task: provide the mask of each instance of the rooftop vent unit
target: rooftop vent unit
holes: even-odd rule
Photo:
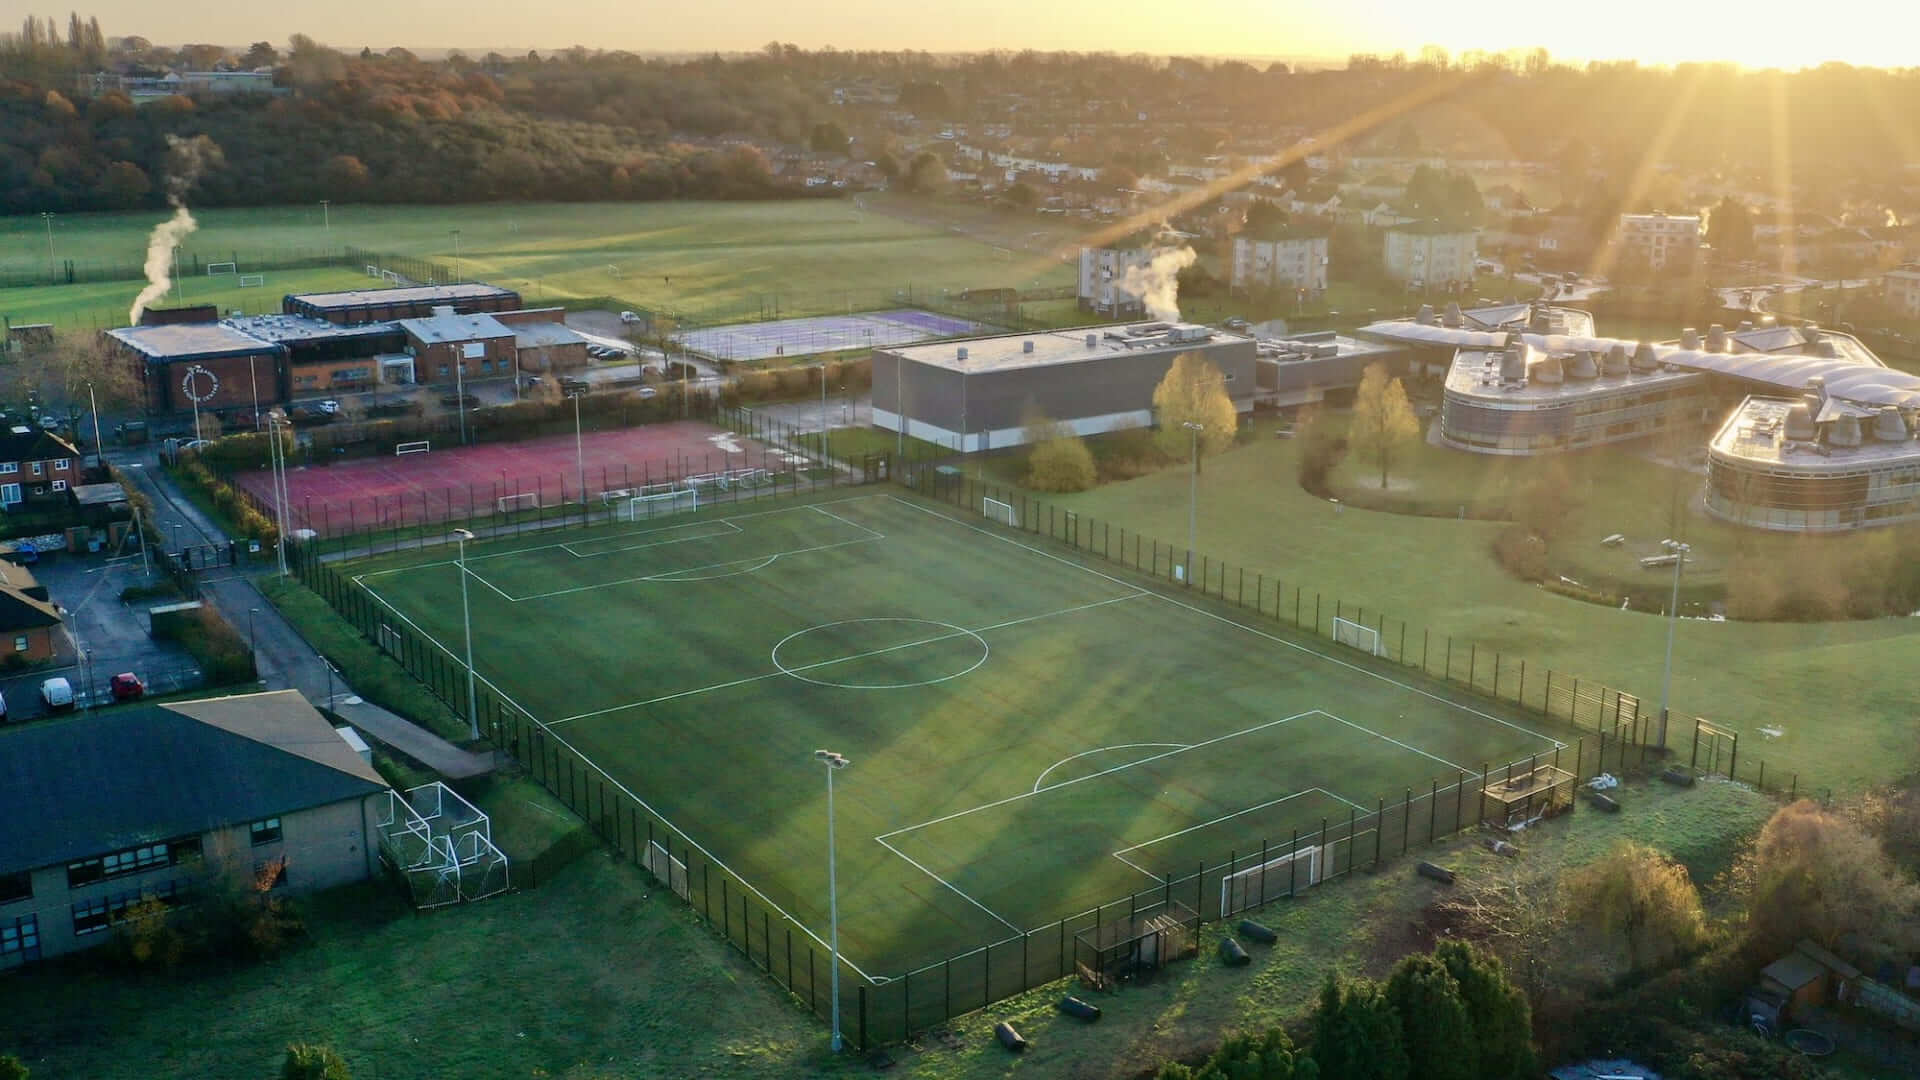
[[[1726,351],[1728,346],[1727,332],[1722,324],[1712,324],[1709,329],[1706,341],[1706,351],[1713,353],[1722,353]]]
[[[1423,304],[1418,310],[1415,317],[1416,324],[1423,326],[1432,326],[1435,322],[1435,312],[1432,304]]]
[[[1457,302],[1449,302],[1442,317],[1442,325],[1448,328],[1458,329],[1464,325],[1464,316],[1462,310]]]
[[[957,348],[957,360],[962,361],[967,361],[969,354],[968,347],[962,346]]]
[[[1791,441],[1807,441],[1816,437],[1817,429],[1813,421],[1814,409],[1807,402],[1797,402],[1790,406],[1786,414],[1785,427],[1785,437]]]
[[[1830,340],[1823,338],[1811,344],[1811,351],[1813,355],[1825,358],[1836,358],[1839,354],[1834,343]]]
[[[1609,378],[1620,378],[1627,377],[1630,372],[1628,356],[1625,346],[1617,343],[1609,348],[1604,355],[1602,366],[1603,373]]]
[[[1635,370],[1646,372],[1651,372],[1657,370],[1659,366],[1659,361],[1651,343],[1643,341],[1637,343],[1634,349],[1630,363]]]
[[[1701,340],[1697,329],[1690,327],[1682,329],[1680,341],[1682,350],[1697,351],[1701,346]]]
[[[1564,369],[1559,357],[1551,354],[1532,365],[1528,371],[1529,380],[1538,385],[1560,385],[1564,379]]]
[[[1574,354],[1571,362],[1566,369],[1566,376],[1571,379],[1589,380],[1598,378],[1599,372],[1595,360],[1595,355],[1592,351],[1583,350]]]
[[[27,426],[23,425],[15,425],[10,428],[11,433],[17,435],[26,435],[31,433],[31,429]]]
[[[1098,335],[1093,333],[1089,333],[1084,336],[1084,344],[1088,349],[1096,348],[1098,344]]]
[[[1500,374],[1503,381],[1510,382],[1524,381],[1527,373],[1526,348],[1523,344],[1510,344],[1502,353],[1500,363]]]
[[[1746,332],[1754,329],[1756,324],[1751,320],[1743,320],[1738,325],[1739,332]]]
[[[1175,342],[1196,342],[1209,340],[1213,332],[1204,326],[1178,326],[1170,329],[1167,334],[1167,340]]]
[[[1829,423],[1827,433],[1827,441],[1829,445],[1837,447],[1859,447],[1863,440],[1861,428],[1857,417],[1850,413],[1841,415]]]
[[[1033,340],[1024,340],[1022,350],[1023,354],[1033,354],[1035,347]]]
[[[1529,314],[1527,326],[1529,331],[1538,334],[1548,334],[1552,332],[1553,326],[1552,314],[1550,310],[1545,308],[1532,308]]]
[[[435,305],[431,307],[431,314],[434,316],[451,316],[455,313],[454,308],[450,305]]]
[[[1816,415],[1827,399],[1826,384],[1824,376],[1813,376],[1808,378],[1805,385],[1806,392],[1805,399],[1813,406]]]
[[[1898,409],[1894,407],[1885,407],[1878,412],[1873,427],[1873,435],[1878,441],[1897,442],[1906,440],[1909,436],[1908,425]]]

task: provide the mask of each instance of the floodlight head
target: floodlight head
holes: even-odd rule
[[[450,534],[462,540],[475,540],[475,534],[468,529],[464,528],[456,528]]]
[[[1186,421],[1182,423],[1182,427],[1188,430],[1197,431],[1205,431],[1205,425],[1191,421]]]
[[[839,753],[823,749],[814,751],[814,755],[816,759],[835,769],[843,768],[850,764],[849,760]]]

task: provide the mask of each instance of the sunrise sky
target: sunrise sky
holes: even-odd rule
[[[1875,67],[1913,64],[1920,5],[1882,0],[1827,0],[1818,4],[1772,2],[1704,3],[1693,0],[1617,0],[1601,5],[1531,0],[1473,0],[1465,4],[1414,0],[1184,0],[972,0],[933,4],[911,0],[671,0],[549,0],[538,5],[496,0],[293,0],[272,4],[154,4],[147,0],[96,0],[82,11],[97,14],[108,35],[140,34],[158,42],[240,44],[263,39],[282,45],[290,33],[303,32],[335,47],[513,49],[581,46],[640,51],[749,50],[776,39],[804,46],[955,51],[1021,48],[1338,59],[1357,51],[1415,53],[1428,43],[1456,52],[1545,46],[1558,58],[1633,58],[1658,65],[1690,60],[1733,60],[1752,66],[1801,67],[1836,59]],[[0,24],[10,25],[28,10],[16,0],[2,0]]]

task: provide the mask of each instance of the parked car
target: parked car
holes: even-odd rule
[[[441,405],[448,408],[458,408],[463,406],[467,408],[474,408],[480,406],[480,400],[475,394],[468,394],[462,395],[456,392],[441,394],[439,400]]]
[[[146,689],[144,682],[134,672],[122,672],[111,677],[110,688],[113,699],[117,702],[136,701],[144,697]]]
[[[39,690],[43,702],[49,711],[59,711],[73,708],[75,704],[74,692],[68,680],[63,677],[52,677],[43,681]]]
[[[591,385],[587,380],[563,376],[560,380],[560,386],[563,392],[568,394],[581,393],[588,393],[591,389]]]
[[[620,314],[621,322],[629,324],[635,324],[642,321],[640,316],[636,313],[632,311],[622,311]]]
[[[649,386],[642,386],[635,391],[640,399],[651,399],[656,397],[658,393],[656,388]]]
[[[4,695],[0,693],[0,723],[6,722],[8,718],[7,707],[5,700]]]

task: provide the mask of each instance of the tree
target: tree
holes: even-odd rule
[[[317,1044],[296,1043],[288,1045],[281,1072],[281,1080],[352,1080],[350,1070],[342,1057],[328,1046]]]
[[[901,167],[897,158],[889,152],[882,151],[876,158],[874,162],[875,168],[890,181],[898,178],[901,174]]]
[[[1400,1021],[1401,1041],[1409,1061],[1424,1080],[1475,1080],[1475,1041],[1459,986],[1445,965],[1430,954],[1413,954],[1402,959],[1388,979],[1384,992]]]
[[[1021,180],[1013,184],[1006,193],[1006,201],[1015,208],[1022,209],[1031,209],[1039,202],[1038,194],[1032,186]]]
[[[1184,426],[1189,423],[1199,423],[1198,448],[1202,457],[1220,453],[1231,446],[1237,433],[1237,412],[1226,390],[1224,377],[1217,367],[1198,353],[1180,353],[1154,391],[1153,400],[1157,428],[1155,441],[1163,453],[1177,460],[1187,460],[1194,450],[1194,433]]]
[[[1313,1019],[1313,1039],[1310,1049],[1321,1080],[1408,1080],[1411,1064],[1401,1042],[1400,1024],[1393,1007],[1376,984],[1368,980],[1347,980],[1330,973],[1325,981]]]
[[[1716,256],[1723,259],[1742,260],[1750,258],[1754,249],[1754,215],[1745,205],[1731,195],[1727,195],[1710,211],[1706,238],[1713,248]]]
[[[323,184],[329,191],[343,193],[351,192],[366,184],[370,172],[357,156],[346,154],[330,157],[320,170],[320,177]]]
[[[1529,1080],[1539,1074],[1531,1040],[1531,1014],[1526,994],[1508,980],[1506,969],[1494,956],[1460,940],[1444,940],[1435,946],[1434,957],[1448,969],[1458,987],[1472,1031],[1475,1054],[1474,1076],[1479,1080]]]
[[[0,1055],[0,1080],[29,1080],[30,1072],[17,1056],[10,1054]]]
[[[1156,1075],[1156,1080],[1316,1080],[1319,1072],[1312,1059],[1295,1048],[1283,1029],[1273,1028],[1261,1034],[1244,1034],[1230,1037],[1196,1069],[1175,1062],[1164,1065]]]
[[[1760,832],[1753,854],[1753,893],[1749,906],[1749,925],[1764,940],[1781,947],[1805,936],[1831,948],[1851,934],[1868,950],[1886,956],[1903,955],[1915,948],[1915,915],[1920,912],[1920,888],[1902,874],[1866,829],[1806,799],[1776,811]]]
[[[264,41],[259,41],[252,44],[241,59],[242,63],[249,68],[255,69],[274,66],[278,60],[278,52],[270,42]]]
[[[1701,945],[1707,935],[1701,900],[1684,866],[1659,852],[1630,841],[1617,845],[1606,857],[1582,869],[1571,881],[1571,913],[1600,935],[1624,946],[1630,971],[1637,972]]]
[[[943,162],[930,151],[922,151],[911,159],[905,179],[905,187],[907,191],[918,194],[934,194],[947,182],[947,171]]]
[[[1036,406],[1030,404],[1023,420],[1026,442],[1031,448],[1028,459],[1028,485],[1038,490],[1054,492],[1076,492],[1091,488],[1097,480],[1097,470],[1091,453],[1081,438],[1067,425],[1053,420]]]
[[[834,154],[846,154],[849,141],[847,132],[838,124],[830,121],[815,124],[811,130],[809,142],[810,147],[814,152]]]
[[[96,191],[105,204],[115,209],[131,209],[139,206],[152,190],[152,183],[145,170],[133,162],[117,161],[107,167],[96,187]]]
[[[1355,398],[1348,440],[1368,460],[1380,466],[1380,489],[1387,488],[1391,465],[1404,445],[1419,435],[1420,425],[1408,401],[1402,379],[1389,376],[1384,363],[1376,361],[1366,368]]]

